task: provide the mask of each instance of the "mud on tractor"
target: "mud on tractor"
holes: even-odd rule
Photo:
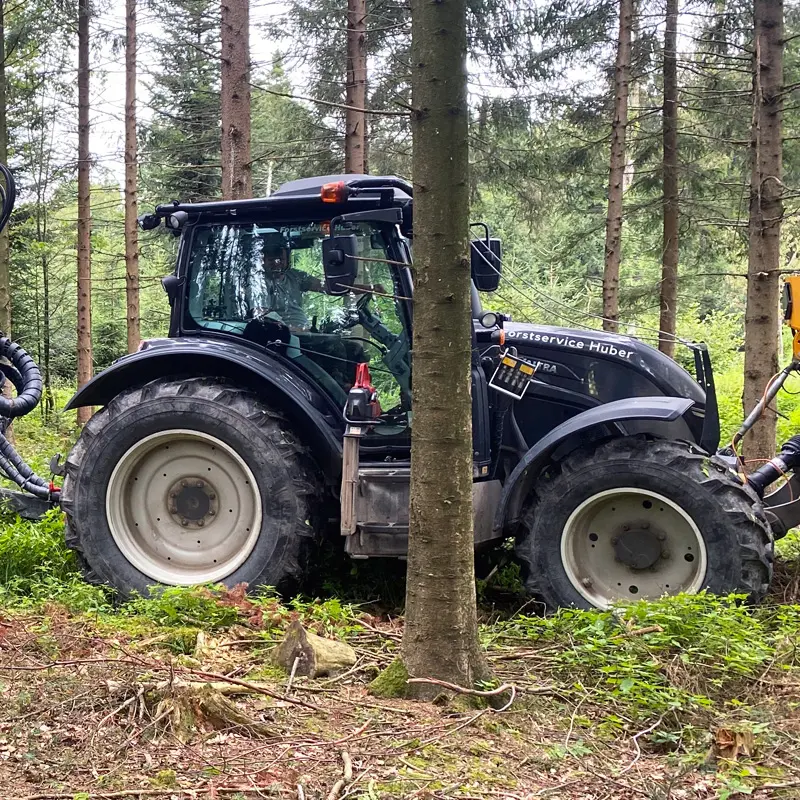
[[[24,497],[35,494],[40,505],[59,502],[66,516],[66,537],[90,581],[107,583],[123,597],[159,584],[241,583],[287,588],[301,581],[323,536],[335,535],[351,558],[404,557],[407,551],[410,464],[413,300],[413,193],[411,184],[395,177],[348,175],[293,180],[265,199],[161,205],[139,221],[145,231],[162,227],[180,238],[175,272],[162,281],[171,307],[169,338],[144,341],[139,352],[121,358],[77,392],[67,407],[98,406],[63,465],[53,462],[63,489],[33,474],[5,439],[0,439],[0,467],[28,493],[10,493],[13,504],[32,512]],[[480,295],[496,291],[502,272],[501,243],[480,223],[472,247],[472,316],[473,498],[476,552],[487,552],[512,539],[527,590],[551,606],[608,607],[612,602],[703,590],[763,597],[771,580],[773,541],[800,520],[796,477],[762,502],[761,493],[780,475],[791,474],[798,449],[790,443],[778,460],[743,481],[735,448],[718,454],[719,424],[711,363],[705,345],[693,345],[696,377],[656,350],[631,336],[514,322],[509,315],[484,310]],[[37,368],[21,348],[6,339],[0,345],[17,399],[0,399],[0,414],[9,419],[31,410],[42,391]],[[788,319],[800,330],[800,287],[788,304]],[[7,221],[14,200],[9,173],[2,220]],[[780,386],[777,380],[765,395],[768,403]],[[755,422],[757,408],[740,433]]]

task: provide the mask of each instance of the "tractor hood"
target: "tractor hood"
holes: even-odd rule
[[[695,380],[677,363],[654,348],[632,337],[598,330],[578,331],[574,329],[524,323],[506,322],[505,327],[507,344],[516,348],[521,356],[538,363],[537,368],[544,379],[550,376],[583,382],[599,372],[606,372],[617,381],[626,384],[626,375],[631,377],[632,386],[620,388],[622,396],[636,396],[642,393],[643,379],[657,388],[659,394],[689,398],[702,405],[705,401],[705,393]]]

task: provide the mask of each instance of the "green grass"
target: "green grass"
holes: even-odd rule
[[[800,632],[800,605],[750,607],[738,596],[723,597],[703,594],[674,596],[653,602],[642,602],[605,612],[564,609],[549,617],[522,617],[496,624],[485,631],[487,645],[511,636],[553,647],[547,661],[553,676],[572,684],[574,691],[586,693],[593,703],[607,704],[630,717],[658,717],[672,711],[697,711],[719,703],[737,703],[754,688],[752,681],[770,665],[775,670],[795,668],[798,657],[793,644]],[[636,632],[651,629],[643,635]]]

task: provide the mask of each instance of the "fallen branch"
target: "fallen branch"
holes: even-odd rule
[[[170,672],[172,674],[193,675],[246,688],[251,692],[261,694],[315,711],[325,711],[323,707],[268,689],[262,685],[227,676],[223,674],[188,668],[181,668],[174,665],[143,660],[131,659],[94,658],[59,661],[52,661],[46,664],[28,666],[24,665],[0,666],[0,671],[44,671],[60,667],[66,667],[90,664],[103,664],[135,666],[148,671]]]
[[[796,787],[800,786],[800,781],[787,781],[789,782],[777,783],[771,783],[763,784],[753,789],[754,792],[765,790],[777,790]]]
[[[293,682],[297,669],[300,660],[299,656],[294,659],[291,670],[288,680],[286,690],[286,695],[290,694]]]
[[[391,632],[381,630],[359,619],[354,619],[355,622],[371,631],[391,640],[402,640],[402,634]]]
[[[353,780],[353,774],[352,759],[347,751],[342,751],[341,756],[343,764],[343,777],[336,782],[331,789],[326,800],[338,800],[341,793]]]
[[[343,763],[343,777],[346,784],[352,783],[353,778],[353,772],[352,759],[347,751],[342,751],[341,755]]]
[[[173,797],[183,795],[193,797],[197,797],[198,792],[206,791],[206,786],[195,788],[161,788],[157,789],[147,788],[131,789],[103,792],[96,792],[76,790],[67,793],[57,792],[41,793],[22,797],[18,800],[73,800],[77,796],[85,797],[89,800],[112,800],[116,798],[135,797],[152,797],[161,795]],[[232,794],[255,794],[263,796],[263,792],[257,788],[222,786],[214,786],[214,790],[219,793]]]
[[[409,678],[406,683],[425,683],[440,686],[460,694],[484,697],[494,697],[509,691],[511,692],[511,698],[503,707],[495,710],[499,712],[507,710],[514,701],[517,692],[516,687],[512,684],[505,683],[495,689],[489,690],[479,690],[462,687],[448,682],[430,678]]]
[[[645,729],[640,731],[633,736],[633,741],[636,750],[636,754],[633,760],[623,769],[617,774],[621,775],[626,773],[632,769],[634,765],[638,762],[642,754],[638,739],[642,736],[652,732],[660,725],[664,718],[663,714],[654,724]]]
[[[629,630],[628,633],[631,636],[645,635],[650,633],[663,632],[663,628],[659,625],[652,625],[637,629]]]

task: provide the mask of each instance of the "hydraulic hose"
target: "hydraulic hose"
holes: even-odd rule
[[[24,490],[40,498],[53,501],[58,499],[60,490],[35,473],[6,438],[5,433],[12,420],[25,415],[34,409],[41,399],[43,388],[41,374],[37,365],[21,346],[0,333],[0,387],[8,380],[16,389],[16,397],[10,399],[0,395],[0,470]],[[15,181],[11,172],[5,164],[0,163],[0,175],[4,179],[0,186],[0,232],[4,229],[10,220],[16,197]]]
[[[13,384],[17,392],[17,396],[11,399],[0,395],[0,467],[0,471],[26,491],[40,498],[49,500],[58,499],[59,490],[51,486],[50,482],[35,473],[31,467],[26,463],[4,434],[12,419],[23,416],[35,408],[42,396],[43,384],[39,369],[33,360],[21,346],[5,336],[0,336],[0,357],[8,360],[10,364],[0,364],[0,373]]]
[[[768,486],[788,472],[800,466],[800,435],[795,435],[783,445],[779,454],[757,470],[750,474],[747,478],[748,485],[752,487],[761,498]]]

